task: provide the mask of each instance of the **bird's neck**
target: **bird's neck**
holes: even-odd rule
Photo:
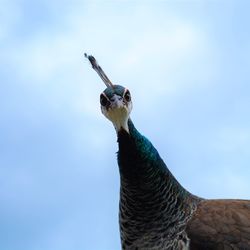
[[[150,195],[153,200],[155,195],[156,196],[162,195],[166,201],[168,199],[173,199],[173,194],[177,200],[185,200],[193,195],[191,194],[182,187],[171,173],[150,141],[138,132],[129,118],[128,123],[129,133],[123,129],[118,132],[118,145],[119,143],[118,162],[122,185],[131,194],[131,190],[135,191],[138,196],[140,194],[145,196],[145,194]]]
[[[150,141],[139,133],[135,128],[131,120],[128,121],[129,133],[123,129],[118,132],[118,142],[119,146],[118,159],[121,180],[120,197],[120,223],[121,239],[125,247],[127,241],[128,242],[137,244],[142,247],[137,249],[168,249],[168,241],[172,238],[172,234],[181,235],[187,222],[196,208],[196,198],[182,187],[170,172],[167,167]],[[161,245],[155,245],[155,241],[161,242]],[[148,246],[145,242],[152,242]],[[177,249],[177,245],[176,247],[172,249]]]
[[[118,159],[121,180],[120,197],[120,214],[119,212],[121,238],[124,249],[128,249],[124,246],[128,243],[134,246],[141,246],[137,249],[169,249],[169,239],[174,238],[171,236],[182,234],[186,224],[195,210],[198,199],[191,194],[182,187],[170,172],[154,147],[150,142],[136,130],[131,120],[128,123],[129,132],[123,129],[118,132],[118,142],[119,146]],[[177,249],[177,245],[172,245],[173,249]],[[156,241],[161,245],[155,244]]]

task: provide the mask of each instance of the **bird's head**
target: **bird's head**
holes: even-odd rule
[[[85,55],[89,60],[94,70],[96,71],[107,87],[101,94],[100,97],[101,110],[105,117],[109,119],[113,124],[117,132],[118,132],[122,129],[126,130],[129,134],[128,121],[130,113],[132,109],[132,105],[131,96],[129,90],[119,85],[115,85],[111,82],[102,69],[98,64],[96,60],[93,56],[85,54]]]
[[[105,117],[110,120],[113,124],[117,132],[122,129],[124,129],[128,132],[129,132],[128,125],[128,121],[130,113],[132,109],[132,104],[131,95],[128,89],[124,88],[123,86],[117,85],[113,85],[108,87],[101,93],[100,98],[101,110]]]

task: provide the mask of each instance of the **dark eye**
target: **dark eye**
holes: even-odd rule
[[[102,106],[106,106],[109,102],[109,101],[105,95],[101,94],[100,97],[100,103]]]
[[[131,96],[129,91],[127,90],[124,95],[124,99],[128,102],[132,101],[131,100]]]

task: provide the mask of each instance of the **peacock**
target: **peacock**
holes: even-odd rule
[[[85,55],[89,60],[93,68],[99,75],[104,82],[107,88],[101,93],[100,98],[101,111],[106,118],[112,122],[116,131],[119,151],[117,157],[120,176],[120,188],[119,221],[121,241],[122,249],[127,250],[204,250],[231,249],[250,250],[250,200],[210,200],[198,197],[190,193],[180,184],[169,170],[157,151],[150,141],[138,131],[131,120],[130,115],[132,108],[132,100],[130,91],[126,88],[122,86],[113,84],[106,75],[93,56]]]

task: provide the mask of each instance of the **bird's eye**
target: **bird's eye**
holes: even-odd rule
[[[128,102],[132,101],[131,100],[131,96],[129,91],[127,90],[124,95],[124,99]]]
[[[100,97],[100,103],[102,106],[106,106],[109,102],[109,101],[105,95],[101,94]]]

